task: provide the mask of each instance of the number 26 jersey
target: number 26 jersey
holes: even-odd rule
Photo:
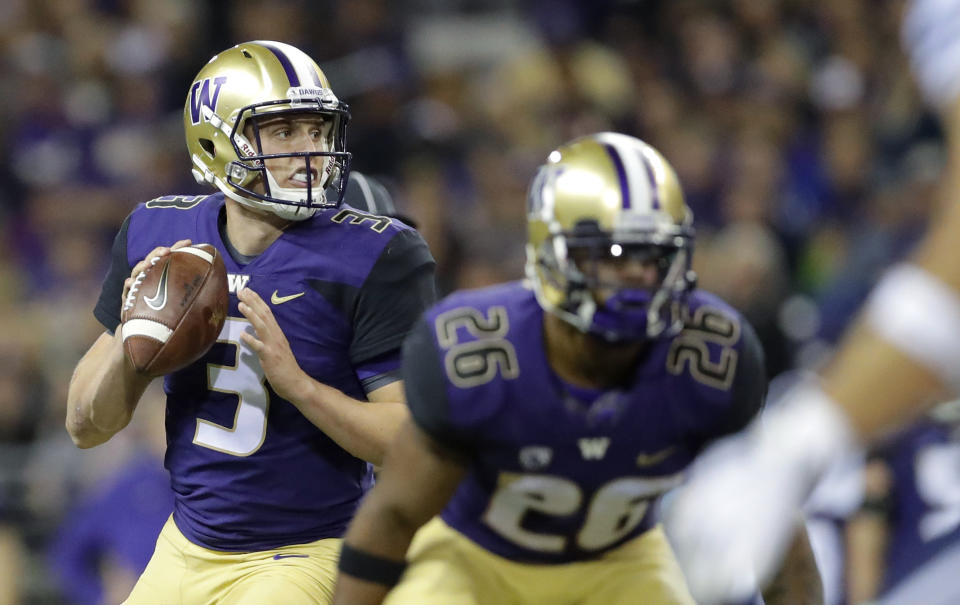
[[[690,315],[684,330],[676,337],[651,341],[638,363],[631,381],[620,389],[587,390],[563,383],[550,368],[544,348],[543,313],[532,291],[519,282],[456,293],[429,310],[404,343],[404,377],[408,403],[416,424],[436,440],[463,455],[469,471],[441,515],[446,523],[486,549],[511,560],[530,563],[561,563],[594,558],[656,525],[659,495],[680,483],[684,470],[710,441],[743,428],[761,408],[767,390],[762,349],[751,327],[737,312],[711,293],[696,291],[690,297]]]

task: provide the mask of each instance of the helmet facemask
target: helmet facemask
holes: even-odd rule
[[[564,292],[563,301],[550,310],[582,331],[592,333],[610,342],[615,342],[672,337],[682,330],[687,297],[696,280],[690,266],[693,239],[684,234],[677,234],[666,243],[651,243],[664,239],[644,234],[616,237],[598,230],[595,223],[571,232],[559,232],[547,237],[536,257],[540,275],[555,289]],[[632,268],[625,272],[623,267],[628,265]],[[643,267],[638,275],[637,266]]]
[[[341,110],[325,108],[322,98],[312,99],[276,101],[246,106],[241,109],[228,136],[239,159],[229,163],[226,168],[226,183],[240,194],[234,199],[246,205],[265,210],[289,220],[304,220],[320,209],[339,207],[349,171],[350,154],[343,151],[346,117]],[[262,123],[285,116],[294,119],[314,115],[323,118],[320,150],[267,154],[263,153],[261,134]],[[304,178],[304,187],[282,187],[269,167],[271,161],[286,158],[300,158],[304,167],[294,170]],[[263,192],[254,191],[255,184],[262,184]],[[281,175],[281,179],[286,180],[286,175]],[[252,129],[252,137],[247,136]]]

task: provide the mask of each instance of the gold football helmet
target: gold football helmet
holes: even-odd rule
[[[687,207],[674,170],[660,153],[639,139],[616,133],[599,133],[576,139],[552,151],[532,182],[528,198],[528,232],[526,272],[541,306],[583,331],[594,333],[611,342],[673,336],[682,329],[687,295],[694,287],[696,278],[690,267],[694,236],[691,210]],[[654,266],[658,281],[653,287],[639,287],[628,282],[603,282],[595,268],[603,263],[615,263],[633,259]]]
[[[269,41],[254,41],[237,45],[213,57],[194,79],[188,94],[184,110],[184,124],[187,144],[196,180],[216,187],[233,200],[245,205],[265,210],[290,220],[304,220],[321,208],[339,206],[346,184],[351,156],[345,149],[345,129],[350,116],[347,106],[338,100],[319,66],[303,52],[290,45]],[[283,113],[316,113],[323,117],[328,127],[319,151],[263,155],[256,118]],[[303,158],[307,185],[303,188],[281,188],[263,160],[282,157]],[[244,132],[248,122],[253,125],[254,139],[250,141]],[[263,183],[264,194],[253,190],[254,183]]]

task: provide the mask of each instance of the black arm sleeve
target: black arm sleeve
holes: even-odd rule
[[[129,215],[124,221],[113,243],[111,257],[111,265],[102,285],[100,296],[94,309],[94,315],[106,328],[112,334],[120,323],[121,310],[122,304],[123,285],[131,270],[127,256],[127,234],[130,219]]]
[[[764,405],[768,386],[763,348],[753,328],[745,319],[741,317],[741,343],[739,360],[735,377],[731,389],[732,404],[727,415],[723,433],[728,434],[740,431],[761,411]]]
[[[402,372],[407,403],[416,424],[433,439],[445,447],[465,455],[470,441],[454,427],[450,420],[450,409],[446,388],[447,384],[439,351],[435,344],[431,329],[424,319],[419,319],[403,344],[403,361]]]
[[[402,230],[397,233],[385,248],[357,295],[353,318],[354,334],[350,352],[351,363],[358,364],[401,347],[403,340],[419,317],[437,298],[434,275],[435,263],[422,236],[416,230]]]
[[[361,385],[365,393],[369,394],[373,391],[397,381],[402,380],[401,369],[397,369],[392,371],[383,373],[366,379],[361,380]]]

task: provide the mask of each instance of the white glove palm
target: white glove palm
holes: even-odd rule
[[[793,390],[784,401],[743,433],[719,442],[705,452],[694,466],[689,484],[681,488],[666,516],[667,528],[692,593],[699,604],[711,605],[742,600],[771,579],[778,568],[798,526],[800,510],[817,478],[833,460],[847,450],[852,440],[845,419],[836,407],[816,387],[804,386]]]

